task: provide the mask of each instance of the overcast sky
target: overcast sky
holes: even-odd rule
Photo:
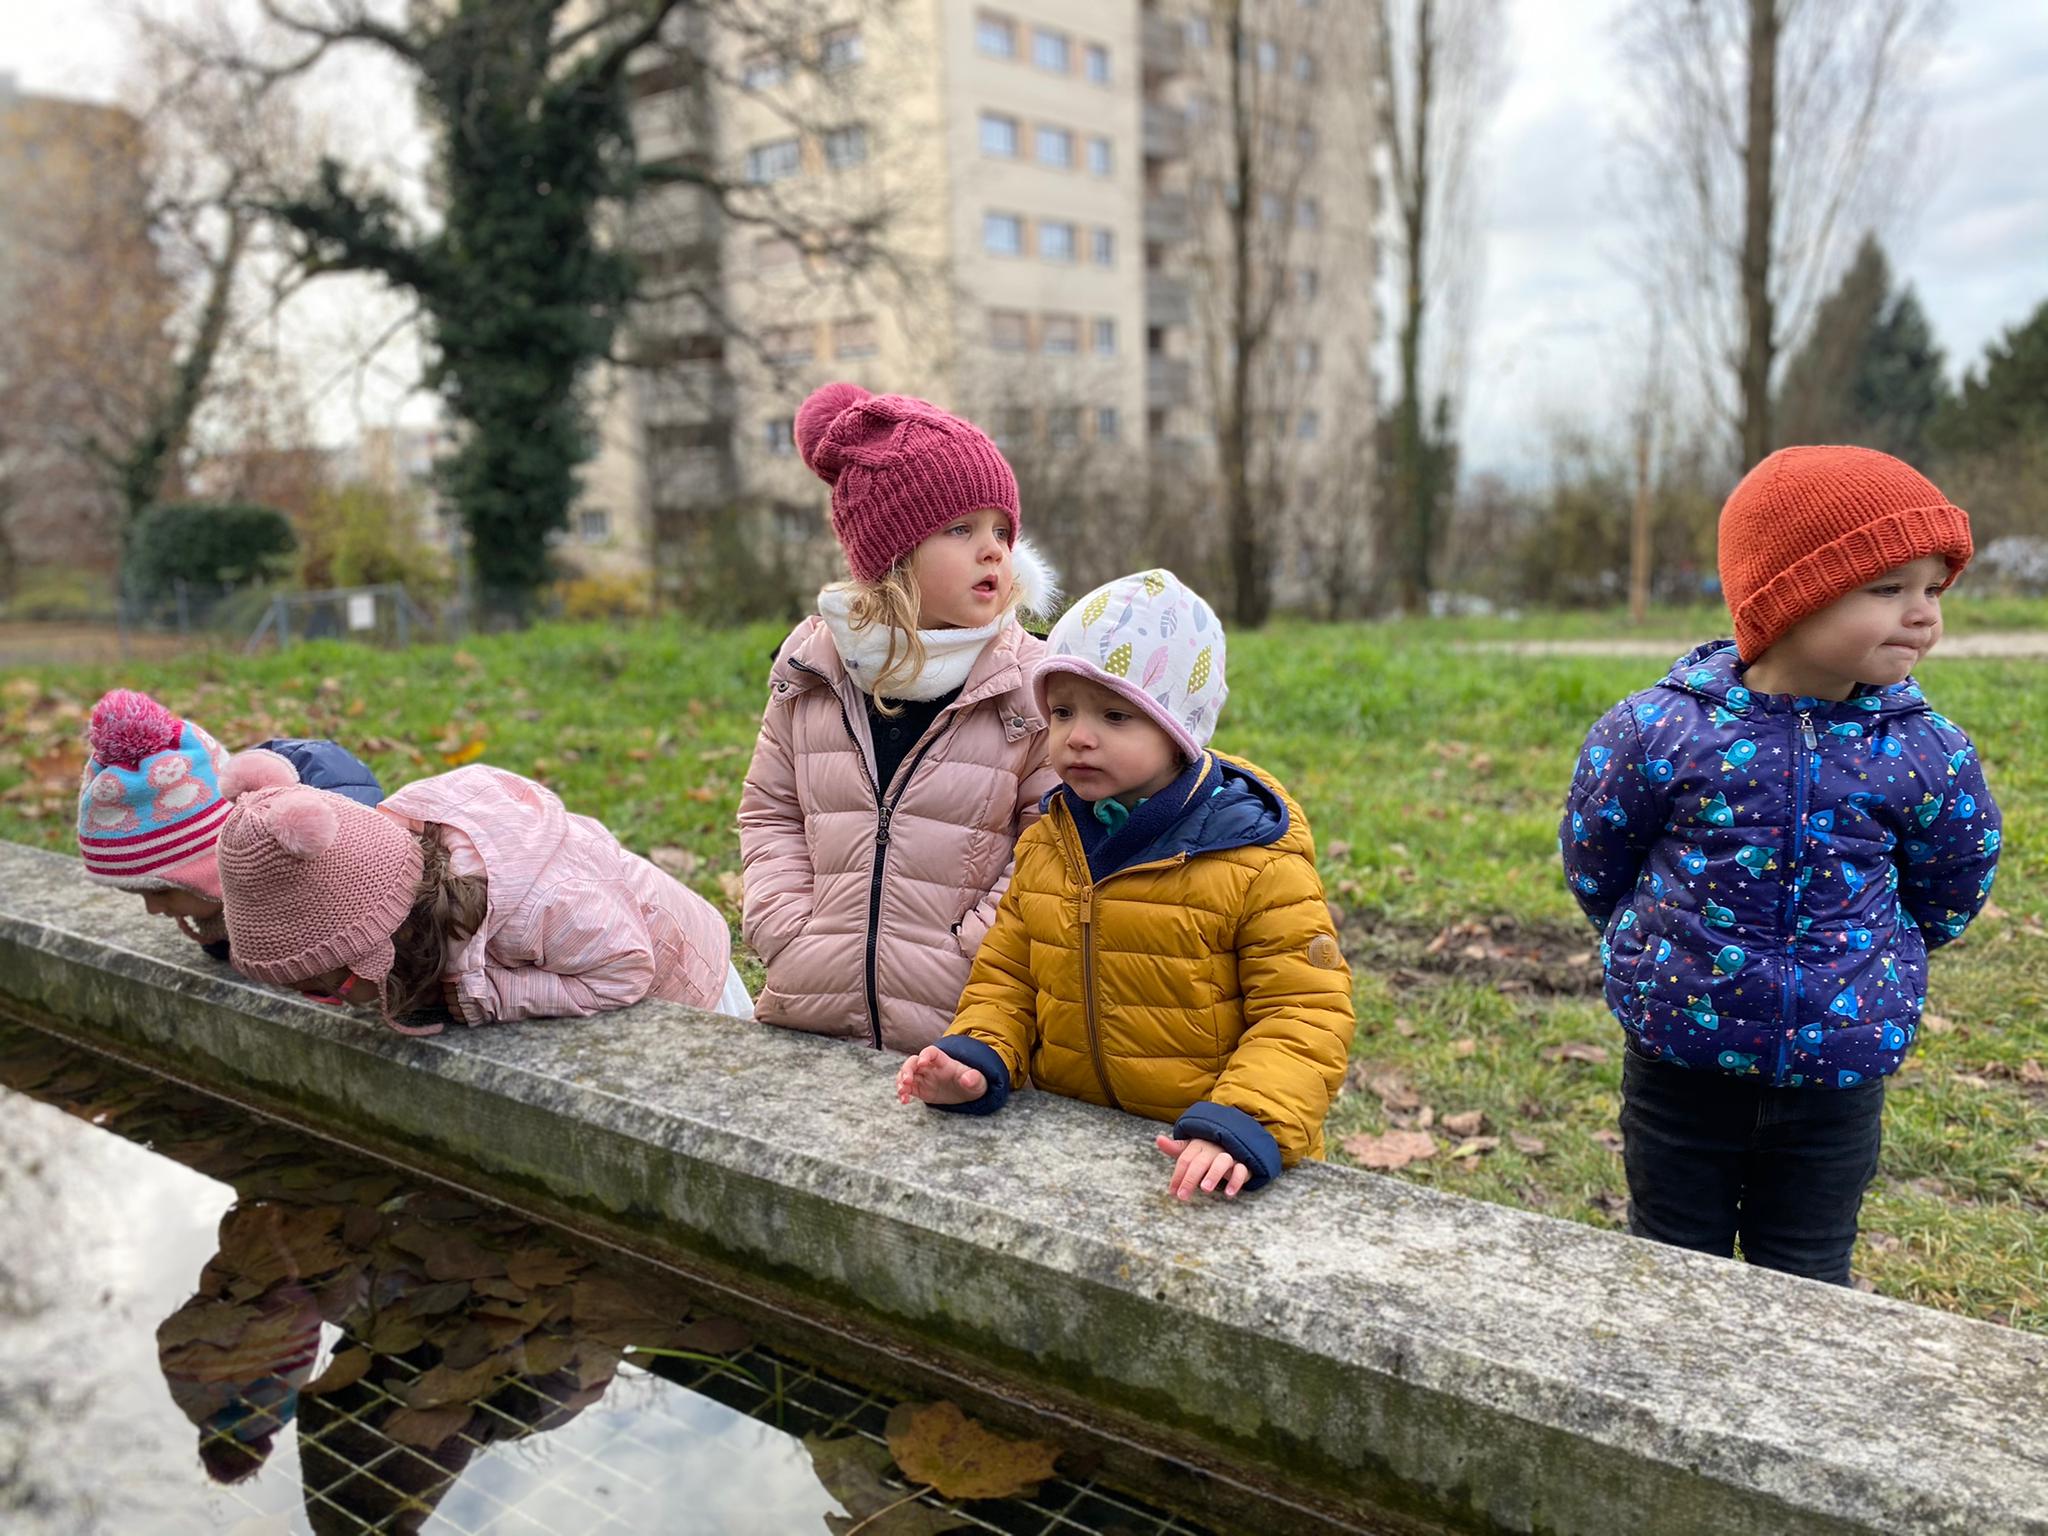
[[[1628,340],[1641,309],[1616,260],[1627,240],[1612,182],[1616,102],[1623,97],[1613,24],[1624,0],[1509,0],[1508,82],[1486,146],[1478,214],[1484,274],[1473,316],[1465,437],[1468,465],[1525,474],[1541,467],[1546,431],[1560,417],[1598,426],[1621,421],[1635,369]],[[1896,270],[1918,291],[1955,371],[1979,355],[1985,343],[2048,297],[2048,69],[2048,0],[1960,0],[1927,76],[1928,138],[1921,171],[1927,194],[1886,234]],[[7,23],[0,35],[0,71],[14,72],[23,88],[105,98],[116,90],[123,59],[121,9],[105,0],[5,0]],[[333,384],[318,401],[320,435],[332,441],[398,410],[407,361],[399,356],[382,377]],[[378,329],[390,312],[359,295],[308,317],[308,335],[339,354],[350,337]],[[408,121],[409,105],[398,88],[373,80],[351,118],[350,143]]]

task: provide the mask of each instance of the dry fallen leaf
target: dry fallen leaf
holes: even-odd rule
[[[1475,1039],[1467,1037],[1452,1041],[1450,1045],[1450,1052],[1454,1058],[1468,1058],[1475,1054],[1477,1049],[1477,1043]]]
[[[1572,1061],[1591,1064],[1601,1064],[1609,1061],[1609,1052],[1605,1047],[1584,1042],[1569,1042],[1544,1049],[1538,1054],[1544,1059],[1551,1061]]]
[[[1954,1027],[1947,1017],[1933,1013],[1923,1013],[1920,1026],[1927,1034],[1940,1035],[1948,1033]]]
[[[1403,1168],[1416,1161],[1434,1157],[1439,1147],[1433,1136],[1425,1131],[1394,1130],[1378,1135],[1362,1133],[1345,1139],[1341,1149],[1365,1168],[1393,1171]]]
[[[486,750],[486,741],[482,738],[473,738],[451,751],[445,751],[441,754],[443,762],[452,767],[459,767],[476,761],[482,757]]]
[[[1514,1132],[1509,1135],[1510,1145],[1517,1151],[1531,1158],[1541,1157],[1547,1154],[1547,1145],[1542,1138],[1524,1133]]]
[[[886,1437],[899,1469],[913,1481],[931,1486],[948,1499],[1006,1499],[1033,1493],[1039,1484],[1053,1477],[1058,1448],[1043,1442],[1006,1439],[968,1418],[955,1403],[941,1402],[932,1404],[900,1404],[887,1416]]]
[[[367,1372],[375,1357],[367,1350],[358,1347],[341,1350],[332,1357],[325,1369],[302,1389],[305,1394],[316,1396],[339,1390],[356,1382]]]
[[[1493,1136],[1474,1136],[1461,1141],[1453,1149],[1450,1155],[1453,1160],[1471,1158],[1496,1149],[1500,1144],[1500,1138]]]
[[[379,1427],[384,1436],[400,1443],[430,1449],[450,1439],[467,1425],[473,1411],[471,1404],[463,1403],[437,1408],[401,1408],[392,1413]]]
[[[1442,1117],[1441,1123],[1447,1132],[1460,1137],[1471,1137],[1479,1135],[1486,1128],[1486,1117],[1482,1111],[1472,1110],[1448,1114]]]
[[[1618,1154],[1622,1152],[1624,1147],[1624,1139],[1619,1131],[1611,1129],[1604,1129],[1594,1133],[1593,1138],[1596,1142],[1611,1151]]]

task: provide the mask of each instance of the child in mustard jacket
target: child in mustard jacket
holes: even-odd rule
[[[939,1042],[907,1060],[898,1075],[898,1099],[976,1115],[996,1112],[1021,1082],[1172,1124],[1154,1143],[1175,1162],[1169,1190],[1180,1198],[1259,1187],[1303,1158],[1323,1156],[1322,1124],[1345,1067],[1354,1026],[1350,974],[1333,931],[1306,819],[1281,787],[1255,766],[1206,750],[1226,694],[1223,631],[1209,605],[1166,570],[1152,570],[1118,579],[1079,601],[1055,626],[1033,684],[1061,785],[1046,797],[1046,813],[1017,842],[1015,875],[979,952],[953,1025]]]

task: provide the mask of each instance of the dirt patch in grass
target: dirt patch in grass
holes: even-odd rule
[[[1438,928],[1392,923],[1333,905],[1345,953],[1355,969],[1372,969],[1397,989],[1427,987],[1449,979],[1485,983],[1502,992],[1558,996],[1598,996],[1602,987],[1597,941],[1584,926],[1539,923],[1507,916],[1463,920]]]

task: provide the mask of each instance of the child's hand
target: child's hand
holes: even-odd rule
[[[1220,1193],[1234,1199],[1251,1176],[1252,1169],[1215,1143],[1196,1138],[1181,1141],[1161,1133],[1155,1139],[1155,1144],[1164,1155],[1177,1159],[1168,1191],[1183,1201],[1191,1200],[1197,1189]]]
[[[970,1102],[982,1098],[987,1086],[983,1074],[966,1066],[934,1045],[905,1060],[899,1069],[896,1086],[899,1103],[906,1104],[915,1099],[931,1104],[954,1104]]]

